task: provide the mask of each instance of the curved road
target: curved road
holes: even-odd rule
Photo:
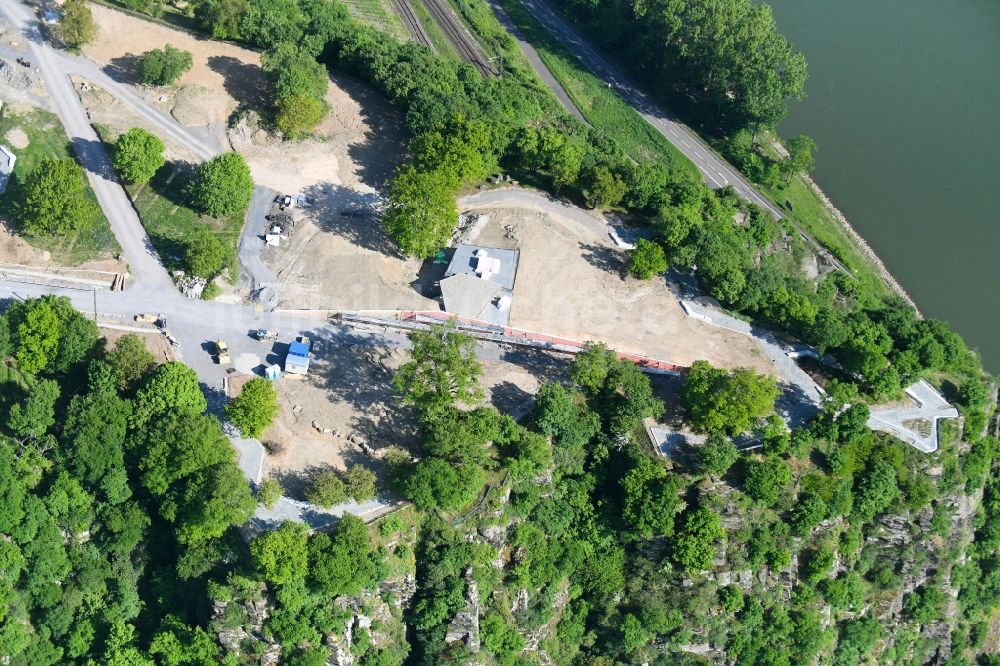
[[[701,138],[686,126],[672,119],[645,95],[620,74],[563,19],[542,0],[522,0],[523,4],[545,28],[564,44],[584,65],[611,87],[670,142],[696,165],[709,185],[714,188],[732,186],[743,198],[764,208],[779,219],[784,216],[773,204],[764,197],[735,169],[708,147]]]
[[[121,95],[122,100],[169,135],[202,157],[210,157],[217,153],[193,136],[168,116],[151,108],[134,93],[113,81],[94,64],[80,57],[67,55],[56,50],[47,42],[39,22],[27,7],[13,0],[0,0],[0,9],[14,28],[21,30],[27,42],[31,60],[37,64],[54,109],[64,128],[113,231],[127,259],[131,275],[129,288],[146,294],[149,301],[155,302],[167,294],[176,294],[173,284],[123,188],[116,179],[108,156],[90,122],[89,117],[69,78],[69,73],[76,73],[108,86],[113,94]]]

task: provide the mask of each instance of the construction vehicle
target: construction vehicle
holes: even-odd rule
[[[278,332],[266,329],[258,329],[255,333],[256,339],[260,341],[276,341],[278,337]]]
[[[215,342],[217,361],[219,365],[229,364],[231,361],[228,350],[228,345],[221,339]]]

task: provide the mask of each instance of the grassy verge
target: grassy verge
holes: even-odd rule
[[[696,166],[601,80],[579,64],[578,60],[527,11],[519,0],[498,0],[501,5],[524,36],[537,50],[542,60],[562,86],[588,122],[620,145],[625,152],[638,162],[661,161],[669,164],[674,171],[692,179],[701,179]]]
[[[390,4],[390,0],[344,0],[344,3],[352,17],[359,22],[390,34],[402,41],[408,41],[410,36],[401,19]]]
[[[244,219],[243,214],[233,214],[219,219],[200,214],[188,206],[186,188],[193,174],[193,166],[180,162],[168,162],[160,169],[148,184],[126,185],[126,190],[152,243],[156,248],[168,270],[187,270],[184,257],[186,247],[199,232],[206,229],[217,237],[227,249],[228,255],[227,263],[231,279],[235,279],[236,250]],[[105,146],[109,147],[117,137],[111,135],[109,128],[99,125],[94,127]]]
[[[890,293],[889,287],[884,283],[875,267],[869,260],[848,233],[807,183],[799,177],[794,177],[788,185],[780,188],[771,188],[758,185],[762,193],[781,207],[788,216],[847,266],[854,276],[868,288],[884,295]]]
[[[515,41],[503,27],[498,20],[487,3],[481,0],[450,0],[450,3],[460,18],[468,27],[479,43],[487,57],[494,57],[501,56],[504,60],[505,66],[512,66],[517,63],[527,67],[528,65],[518,49]]]
[[[452,43],[448,39],[440,26],[434,19],[430,12],[424,4],[422,0],[403,0],[409,2],[413,10],[439,55],[455,61],[463,61]]]
[[[161,11],[157,16],[133,10],[121,3],[113,0],[92,0],[97,3],[146,21],[157,23],[173,29],[184,31],[198,37],[204,37],[205,33],[196,19],[169,3],[161,3],[157,6]]]
[[[13,220],[13,202],[18,186],[43,159],[74,157],[67,137],[57,117],[46,111],[37,109],[21,114],[13,113],[9,107],[5,107],[0,114],[0,140],[17,155],[14,171],[4,194],[0,196],[0,213],[6,220]],[[100,211],[89,228],[65,235],[32,235],[24,237],[30,244],[49,252],[56,263],[70,266],[113,256],[120,248],[107,220],[97,204],[96,196],[88,184],[85,197]],[[19,149],[13,146],[6,135],[15,130],[20,130],[27,137],[28,146]]]
[[[809,184],[802,177],[794,176],[789,183],[773,187],[755,184],[761,192],[782,209],[786,215],[845,264],[855,277],[871,293],[887,297],[893,290],[881,277],[878,270],[842,223],[825,204]],[[765,141],[761,144],[770,159],[781,159],[769,143]]]
[[[413,548],[422,519],[414,507],[407,506],[383,517],[369,526],[369,537],[374,548],[386,548],[385,563],[389,570],[388,580],[403,579],[406,575],[415,573],[415,558]]]
[[[236,263],[236,250],[243,221],[243,214],[235,214],[220,218],[214,218],[197,213],[186,205],[186,189],[193,172],[189,165],[176,163],[166,163],[149,183],[126,187],[151,240],[169,270],[186,270],[184,255],[187,246],[201,230],[206,229],[218,237],[227,249],[231,276]]]

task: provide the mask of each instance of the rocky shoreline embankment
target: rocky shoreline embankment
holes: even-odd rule
[[[919,318],[924,318],[916,303],[891,273],[878,255],[852,225],[847,218],[833,203],[812,177],[807,174],[800,175],[834,217],[841,225],[866,258],[875,268],[878,275],[892,290],[915,309]],[[779,139],[772,138],[771,145],[781,156],[788,156],[787,151]]]

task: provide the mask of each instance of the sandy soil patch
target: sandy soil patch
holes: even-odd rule
[[[14,128],[6,133],[5,138],[8,143],[15,149],[23,149],[28,147],[29,143],[28,138],[24,131],[19,128]]]
[[[258,54],[230,44],[199,38],[95,4],[90,7],[101,36],[83,48],[84,54],[103,67],[111,75],[120,80],[134,82],[137,58],[153,48],[161,48],[167,43],[192,53],[193,67],[180,78],[175,88],[191,88],[195,91],[166,96],[161,89],[150,90],[150,99],[158,102],[161,95],[168,97],[160,104],[167,104],[181,123],[195,125],[225,123],[239,104],[252,104],[260,99],[265,87]],[[198,93],[201,88],[207,93]]]
[[[490,217],[479,233],[477,242],[481,245],[521,250],[511,310],[511,326],[573,339],[603,341],[619,351],[635,353],[684,365],[703,358],[721,367],[745,366],[774,374],[774,368],[752,339],[687,317],[664,280],[641,281],[622,277],[627,256],[594,230],[556,215],[526,209],[486,209]]]
[[[172,349],[164,334],[157,332],[143,333],[100,327],[102,336],[106,342],[106,346],[108,349],[112,348],[117,340],[127,334],[132,333],[140,337],[144,342],[147,349],[153,356],[157,363],[165,363],[176,359]]]
[[[51,264],[51,256],[49,252],[34,247],[8,229],[5,224],[0,223],[0,262],[36,267],[43,267]]]
[[[422,262],[385,254],[394,251],[378,220],[370,219],[363,220],[343,218],[339,211],[332,211],[319,222],[307,218],[297,225],[290,244],[277,248],[266,248],[262,254],[264,261],[273,268],[278,278],[279,308],[339,309],[358,310],[439,309],[437,302],[423,297],[409,285],[416,280]],[[341,188],[337,191],[342,195],[351,193]]]

